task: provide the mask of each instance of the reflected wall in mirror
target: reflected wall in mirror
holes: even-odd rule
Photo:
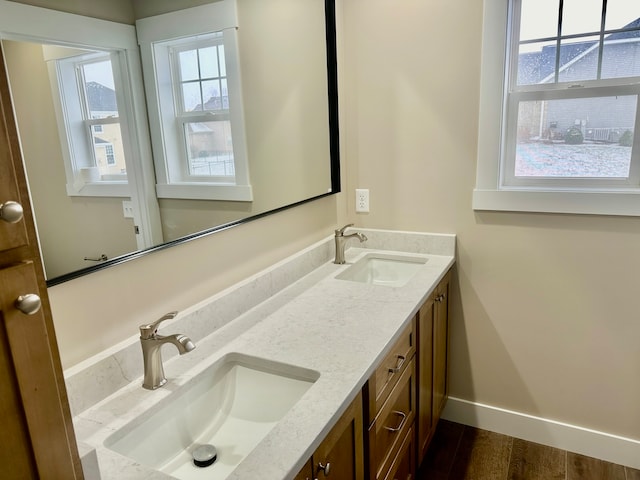
[[[73,278],[203,234],[208,234],[258,216],[339,191],[334,17],[332,0],[237,0],[237,36],[245,131],[252,201],[229,201],[155,197],[155,176],[151,154],[145,159],[145,149],[149,148],[148,132],[138,125],[133,134],[137,149],[127,162],[128,191],[121,191],[119,195],[69,196],[69,179],[64,170],[64,138],[58,134],[55,92],[52,88],[50,71],[53,54],[63,57],[106,51],[104,38],[93,49],[92,38],[79,38],[74,41],[50,28],[45,41],[19,29],[12,28],[0,21],[0,27],[36,218],[49,286]],[[76,186],[87,187],[95,180],[96,169],[86,168],[75,178]],[[150,103],[149,122],[152,126],[160,111]],[[49,11],[35,7],[17,6],[30,10],[28,16]],[[100,91],[110,96],[111,85],[100,85]],[[89,131],[104,130],[105,126],[91,124]],[[157,162],[159,146],[154,140],[153,152]],[[123,25],[99,21],[104,28]],[[92,264],[105,254],[110,260]],[[43,47],[43,43],[58,45],[55,49]],[[101,151],[106,138],[98,137]],[[7,3],[0,0],[0,10],[4,11]],[[70,30],[69,23],[59,28]],[[189,9],[175,14],[189,14]],[[129,67],[135,59],[127,58]],[[135,65],[132,78],[136,82]],[[111,149],[112,156],[119,151]]]

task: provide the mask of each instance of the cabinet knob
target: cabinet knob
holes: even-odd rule
[[[40,310],[41,306],[41,300],[39,296],[35,294],[26,294],[18,297],[15,302],[15,307],[23,313],[28,315],[32,315],[36,313]]]
[[[8,201],[0,205],[0,219],[1,219],[9,223],[17,223],[22,219],[23,215],[23,209],[21,205],[17,202],[13,201]]]
[[[327,462],[326,465],[323,465],[320,461],[318,464],[318,469],[323,471],[325,477],[329,475],[330,473],[330,462]]]

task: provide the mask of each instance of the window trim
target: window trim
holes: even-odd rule
[[[483,7],[483,30],[482,35],[477,165],[476,176],[476,186],[473,192],[472,206],[474,210],[485,211],[537,212],[634,216],[640,216],[640,190],[637,186],[621,189],[606,188],[572,189],[562,186],[555,189],[508,186],[502,185],[501,158],[504,153],[503,130],[503,119],[507,119],[507,108],[504,95],[508,80],[505,61],[509,47],[508,24],[509,0],[485,0]],[[640,135],[636,135],[634,149],[637,148]]]
[[[235,0],[224,0],[175,12],[170,15],[160,15],[137,20],[136,27],[142,57],[152,142],[156,167],[156,193],[159,198],[197,199],[239,201],[253,201],[253,194],[250,182],[240,75],[237,33],[238,24]],[[160,81],[156,73],[156,69],[171,73],[169,62],[169,43],[190,37],[210,34],[222,31],[224,39],[227,78],[235,167],[235,183],[205,182],[200,181],[188,182],[181,178],[171,178],[171,172],[176,170],[168,163],[183,151],[180,135],[168,127],[176,122],[176,106],[173,100],[172,82]],[[176,14],[184,15],[184,19],[176,18]]]

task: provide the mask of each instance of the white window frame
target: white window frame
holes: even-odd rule
[[[508,89],[508,73],[505,65],[508,54],[517,59],[517,53],[510,52],[509,24],[510,0],[484,0],[482,48],[477,170],[476,185],[473,194],[473,209],[479,210],[566,213],[640,216],[640,176],[637,165],[632,163],[631,182],[611,180],[598,182],[587,181],[533,182],[523,185],[510,181],[505,171],[509,164],[500,160],[508,158],[506,135],[514,135],[517,101],[511,102],[511,111],[505,99]],[[570,95],[575,97],[584,96],[623,94],[640,94],[637,85],[621,85],[621,81],[613,79],[603,86],[572,89]],[[527,92],[525,87],[513,99],[544,99],[567,98],[567,92],[561,93],[550,89],[542,94]],[[633,151],[636,157],[640,151],[640,128],[636,129]],[[636,126],[640,127],[640,108],[636,113]]]
[[[143,63],[149,118],[156,171],[156,190],[158,198],[199,199],[212,200],[253,201],[252,187],[250,183],[240,76],[237,34],[238,22],[235,0],[223,0],[214,3],[138,20],[136,26]],[[179,110],[174,93],[174,82],[171,78],[172,68],[170,58],[172,46],[206,37],[222,31],[225,53],[230,122],[234,156],[235,178],[219,179],[209,177],[201,178],[184,174],[187,163],[183,124],[178,117]]]
[[[120,52],[94,52],[66,58],[50,58],[48,46],[43,46],[48,68],[57,119],[57,123],[65,167],[67,196],[131,197],[127,174],[101,176],[95,170],[95,154],[91,132],[92,126],[116,123],[120,124],[125,157],[131,158],[133,152],[128,140],[126,129],[127,121],[120,112],[117,118],[88,119],[85,93],[80,93],[83,88],[77,72],[80,65],[107,58],[111,59],[117,103],[122,106],[125,85],[121,70]]]

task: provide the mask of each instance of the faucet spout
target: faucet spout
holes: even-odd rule
[[[344,234],[346,228],[353,226],[353,224],[349,224],[339,229],[335,230],[335,257],[334,264],[345,264],[345,258],[344,254],[345,250],[345,245],[348,240],[352,238],[357,238],[361,243],[367,240],[367,238],[363,233],[357,232],[347,235]]]
[[[144,378],[143,387],[152,390],[156,389],[164,385],[167,381],[164,372],[161,354],[161,346],[167,343],[170,343],[176,346],[180,355],[191,352],[196,346],[188,336],[181,334],[174,334],[165,336],[157,334],[157,328],[162,321],[175,317],[178,312],[170,312],[157,321],[150,324],[140,325],[140,338],[143,354]]]

